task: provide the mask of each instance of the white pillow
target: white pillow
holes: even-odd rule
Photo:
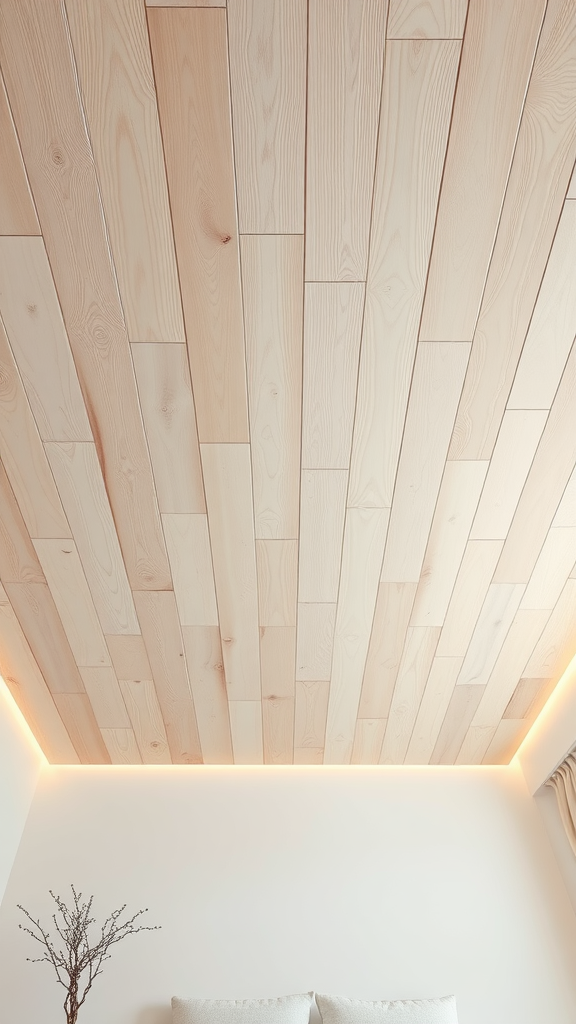
[[[431,999],[380,1001],[369,1001],[322,995],[316,994],[316,999],[321,1015],[323,1024],[458,1024],[455,997],[448,996]]]
[[[313,993],[307,993],[274,998],[264,999],[229,1000],[219,999],[186,999],[172,998],[173,1024],[309,1024],[309,1019]]]

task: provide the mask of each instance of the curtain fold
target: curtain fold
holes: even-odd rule
[[[555,791],[561,818],[569,841],[573,851],[576,856],[576,753],[571,753],[553,774],[546,784],[552,787]]]

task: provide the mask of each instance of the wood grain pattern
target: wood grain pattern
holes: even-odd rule
[[[201,745],[203,762],[207,764],[232,764],[233,760],[228,703],[220,637],[218,626],[182,626],[182,632]]]
[[[48,443],[46,450],[66,512],[84,571],[90,587],[95,607],[104,633],[139,633],[140,630],[104,482],[94,444],[78,443],[63,444]]]
[[[552,527],[572,527],[576,526],[576,467],[572,472],[562,496],[552,523]]]
[[[468,0],[390,0],[387,31],[388,38],[426,38],[435,39],[462,38],[466,19]]]
[[[357,282],[334,283],[310,283],[305,286],[302,436],[302,467],[308,469],[349,469],[364,297],[364,286]]]
[[[239,257],[235,203],[226,39],[226,13],[221,10],[187,10],[150,8],[148,18],[161,120],[177,255],[200,442],[240,442],[248,440],[247,405]]]
[[[521,603],[521,608],[544,609],[552,609],[556,605],[561,592],[576,561],[576,528],[550,528],[535,565]]]
[[[297,681],[295,685],[295,712],[294,735],[295,757],[297,748],[310,748],[322,751],[322,761],[324,746],[330,682],[326,681]]]
[[[193,396],[186,347],[182,345],[154,344],[139,344],[131,347],[144,423],[151,457],[160,513],[201,513],[206,512]]]
[[[86,764],[111,764],[111,759],[96,722],[88,696],[84,693],[54,693],[54,700],[62,719],[78,753],[80,762]]]
[[[201,445],[208,514],[226,681],[230,700],[261,699],[257,586],[250,456],[248,445],[228,444]]]
[[[455,686],[433,753],[430,760],[430,764],[454,764],[470,723],[481,699],[484,689],[482,685],[465,684]]]
[[[293,699],[295,690],[296,632],[295,627],[273,627],[268,626],[260,628],[260,650],[262,698],[287,697]]]
[[[366,280],[369,231],[387,10],[387,0],[347,0],[339,5],[326,0],[311,0],[309,7],[306,209],[306,281]]]
[[[336,611],[336,604],[308,604],[300,603],[298,607],[297,628],[297,646],[296,679],[300,681],[330,680]]]
[[[45,583],[6,583],[5,588],[10,601],[30,646],[33,655],[52,694],[61,693],[84,693],[84,686],[49,588]],[[81,758],[81,751],[76,747]]]
[[[180,621],[183,626],[207,626],[218,625],[218,617],[207,516],[198,514],[178,515],[163,515],[162,519],[174,584],[174,588]]]
[[[0,181],[0,235],[39,235],[40,230],[10,109],[3,79],[0,73],[0,151],[3,155],[3,171]]]
[[[259,626],[296,626],[296,611],[298,572],[298,542],[294,540],[256,540],[256,555],[259,613]]]
[[[258,700],[232,700],[229,704],[230,721],[234,759],[234,764],[263,764],[262,701]]]
[[[503,201],[525,97],[546,4],[543,0],[512,0],[505,4],[470,3],[447,154],[419,338],[429,341],[472,341]],[[473,142],[469,129],[474,124]]]
[[[151,679],[120,679],[119,683],[134,731],[142,759],[144,764],[168,764],[172,763],[164,724],[154,683]]]
[[[23,9],[17,0],[9,0],[0,11],[0,55],[8,92],[69,337],[93,433],[105,467],[106,485],[132,586],[154,589],[170,586],[170,576],[126,332],[109,247],[94,164],[79,94],[63,5],[57,0],[34,0]]]
[[[386,720],[380,719],[363,719],[359,718],[356,722],[351,760],[351,764],[378,764],[386,727]]]
[[[0,461],[0,579],[4,582],[23,582],[40,583],[45,582],[44,574],[3,466]]]
[[[383,90],[367,290],[352,454],[349,505],[391,506],[409,393],[449,127],[460,49],[459,42],[388,43]],[[410,133],[404,129],[407,123],[414,126]]]
[[[484,764],[495,764],[508,765],[530,727],[528,722],[522,721],[502,720],[496,730],[482,762]]]
[[[134,731],[130,728],[120,729],[115,729],[101,728],[101,734],[109,754],[110,758],[112,764],[142,764],[142,759],[139,750]]]
[[[122,680],[152,680],[152,674],[142,635],[107,635],[106,640],[113,666],[118,678]]]
[[[406,754],[405,764],[429,764],[433,755],[443,727],[446,735],[452,721],[452,715],[447,717],[448,711],[454,696],[455,685],[462,663],[462,658],[436,656],[433,660]]]
[[[242,277],[246,338],[246,347],[256,538],[295,538],[298,534],[298,480],[300,468],[302,386],[303,249],[303,236],[251,236],[241,238]]]
[[[452,656],[461,657],[465,655],[489,587],[502,547],[502,541],[469,541],[466,547],[442,630],[437,652],[439,656]]]
[[[304,174],[307,32],[307,1],[302,0],[286,3],[282,0],[234,0],[228,6],[229,55],[240,232],[252,233],[301,234],[304,229]]]
[[[523,585],[492,583],[489,587],[466,653],[458,681],[458,685],[468,684],[485,685],[488,681],[508,632],[516,614],[525,589]]]
[[[132,342],[183,342],[185,338],[161,140],[144,6],[137,0],[65,0],[68,20],[110,241],[129,337]]]
[[[573,624],[576,618],[576,580],[569,577],[556,604],[522,674],[526,678],[549,678],[558,681],[574,655],[573,632]]]
[[[310,748],[294,748],[294,764],[307,765],[323,765],[323,748]]]
[[[455,764],[460,765],[477,765],[481,764],[486,751],[495,733],[495,727],[470,726],[465,736],[457,756]]]
[[[440,633],[438,627],[410,627],[408,630],[389,713],[380,759],[380,764],[402,764],[406,756],[410,740],[433,661]]]
[[[293,764],[294,708],[294,697],[285,697],[270,696],[263,697],[262,706],[264,764]]]
[[[206,7],[226,7],[226,0],[192,0],[164,0],[146,0],[146,6],[151,7],[187,7],[185,8],[195,7],[199,8]]]
[[[80,673],[94,713],[95,718],[100,729],[129,729],[131,725],[122,694],[114,670],[108,666],[102,667],[81,667]]]
[[[358,714],[360,718],[385,719],[388,715],[405,641],[417,587],[417,584],[393,584],[380,583],[377,598],[363,681]]]
[[[346,508],[345,509],[348,475],[345,470],[304,470],[302,474],[301,492],[298,595],[300,602],[310,603],[319,602],[336,602],[338,593]]]
[[[518,683],[502,715],[502,719],[529,719],[533,721],[553,687],[553,682],[549,679],[539,679],[521,678]]]
[[[418,346],[403,439],[382,573],[382,582],[419,582],[421,570],[455,416],[466,369],[470,348],[468,344],[435,343]]]

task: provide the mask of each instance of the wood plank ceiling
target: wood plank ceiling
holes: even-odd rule
[[[509,761],[576,650],[576,181],[576,6],[573,0],[272,0],[91,0],[0,0],[0,670],[49,760],[56,763],[492,764]]]

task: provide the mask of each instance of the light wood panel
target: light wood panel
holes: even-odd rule
[[[572,472],[562,496],[552,523],[552,527],[572,527],[576,526],[576,467]]]
[[[111,764],[111,759],[95,719],[88,696],[84,693],[55,693],[54,700],[61,717],[78,753],[80,762],[86,764]]]
[[[0,73],[0,151],[2,155],[3,172],[0,181],[0,235],[39,235],[40,230],[10,109],[3,79]]]
[[[207,764],[232,764],[233,760],[228,703],[219,629],[215,626],[183,626],[182,632],[201,745],[203,762]]]
[[[207,626],[218,625],[218,617],[207,516],[198,514],[187,515],[178,514],[162,516],[163,524],[174,583],[174,588],[180,621],[183,626]]]
[[[458,680],[459,685],[467,684],[482,685],[487,683],[503,643],[517,611],[525,589],[523,585],[492,583],[489,587],[472,636],[466,654]]]
[[[165,0],[145,0],[147,7],[187,7],[185,8],[195,7],[199,8],[206,7],[226,7],[226,0],[192,0]]]
[[[380,764],[402,764],[406,756],[410,740],[433,661],[440,633],[438,627],[410,627],[408,630],[389,713],[380,759]]]
[[[350,461],[353,422],[364,298],[364,286],[359,282],[310,283],[305,286],[302,436],[302,467],[308,469],[347,469]]]
[[[456,682],[462,663],[462,658],[436,656],[433,661],[406,754],[405,764],[428,764],[433,756],[443,728],[445,736],[453,730],[454,724],[452,703]],[[444,748],[444,740],[440,745]]]
[[[314,765],[323,765],[323,749],[319,748],[295,748],[294,753],[294,764]]]
[[[330,680],[336,611],[336,604],[308,604],[300,603],[298,606],[296,679],[300,681]]]
[[[292,627],[274,627],[266,626],[260,628],[260,650],[262,697],[294,697],[296,649],[296,629]]]
[[[46,583],[6,583],[5,588],[10,601],[30,646],[33,655],[47,684],[53,695],[58,693],[79,694],[84,693],[84,686],[50,591]],[[82,761],[83,757],[72,736],[74,744]]]
[[[294,756],[296,760],[296,750],[306,748],[322,751],[322,762],[325,737],[329,692],[329,681],[296,681],[295,688]]]
[[[262,699],[264,764],[293,764],[294,708],[294,697],[285,697],[270,696]]]
[[[244,236],[241,241],[242,276],[246,337],[246,347],[253,477],[255,531],[257,538],[295,538],[298,534],[298,479],[300,466],[302,388],[303,248],[303,238],[299,236]]]
[[[388,38],[430,38],[435,39],[462,38],[466,19],[468,0],[390,0],[387,31]]]
[[[2,582],[41,583],[45,582],[44,574],[3,466],[0,461],[0,578]]]
[[[418,347],[403,439],[382,573],[382,582],[418,582],[442,476],[445,461],[470,349],[469,344],[433,343]]]
[[[542,633],[522,674],[526,678],[552,678],[558,680],[573,657],[576,646],[576,638],[574,626],[576,619],[576,580],[569,577]]]
[[[512,0],[505,4],[470,3],[447,155],[419,338],[429,341],[472,341],[499,219],[527,88],[546,4],[543,0]],[[474,136],[469,130],[474,124]]]
[[[484,685],[464,684],[455,686],[452,695],[435,747],[430,760],[430,764],[454,764],[466,733],[468,726],[473,718],[484,691]]]
[[[466,547],[443,626],[438,647],[438,655],[464,657],[485,599],[502,547],[502,541],[469,541]]]
[[[141,635],[107,635],[106,640],[112,663],[117,676],[121,680],[152,680],[152,672],[143,639]]]
[[[377,598],[363,681],[358,714],[360,718],[385,719],[388,715],[417,588],[417,584],[392,584],[379,583]]]
[[[171,764],[171,759],[167,737],[155,687],[151,679],[120,679],[119,683],[135,734],[142,759],[145,764]]]
[[[309,35],[308,58],[306,211],[306,281],[366,280],[369,231],[388,0],[347,0],[337,5],[330,0],[310,0],[308,29]]]
[[[256,540],[256,556],[259,610],[259,626],[296,626],[296,609],[298,574],[298,542],[294,540]]]
[[[131,725],[122,694],[114,671],[111,667],[106,666],[102,667],[84,667],[80,669],[81,676],[93,710],[95,718],[100,729],[129,729]]]
[[[299,601],[307,603],[322,602],[328,603],[337,601],[346,510],[345,506],[348,480],[348,473],[343,470],[304,470],[302,474],[301,493],[299,563],[298,591]]]
[[[408,42],[388,43],[380,121],[368,279],[352,454],[349,505],[391,506],[411,379],[450,120],[460,49],[459,42]],[[405,131],[409,123],[414,130]]]
[[[232,700],[229,705],[230,721],[234,759],[234,764],[259,764],[263,762],[262,702],[258,700]]]
[[[102,728],[101,731],[103,739],[109,754],[110,758],[112,764],[141,764],[142,760],[134,732],[131,728],[119,729],[114,729]]]
[[[543,705],[553,686],[552,679],[539,679],[521,678],[518,683],[502,715],[502,719],[528,719],[532,721]]]
[[[159,507],[162,513],[205,513],[205,504],[194,405],[186,347],[182,345],[154,344],[139,344],[131,347],[142,412],[152,463]]]
[[[304,230],[304,172],[307,40],[307,0],[233,0],[228,7],[228,32],[239,221],[240,232],[253,233],[302,234]]]
[[[576,561],[576,527],[550,529],[535,565],[521,603],[521,608],[544,609],[552,609],[556,604],[561,592]]]
[[[529,729],[529,723],[522,720],[518,721],[504,720],[499,723],[482,763],[508,765]]]
[[[148,18],[172,212],[200,442],[240,442],[248,440],[247,404],[239,257],[235,203],[226,37],[226,16],[224,10],[149,9]]]
[[[356,722],[351,760],[351,764],[377,764],[379,759],[386,726],[386,720],[380,719],[364,719],[358,718]]]

